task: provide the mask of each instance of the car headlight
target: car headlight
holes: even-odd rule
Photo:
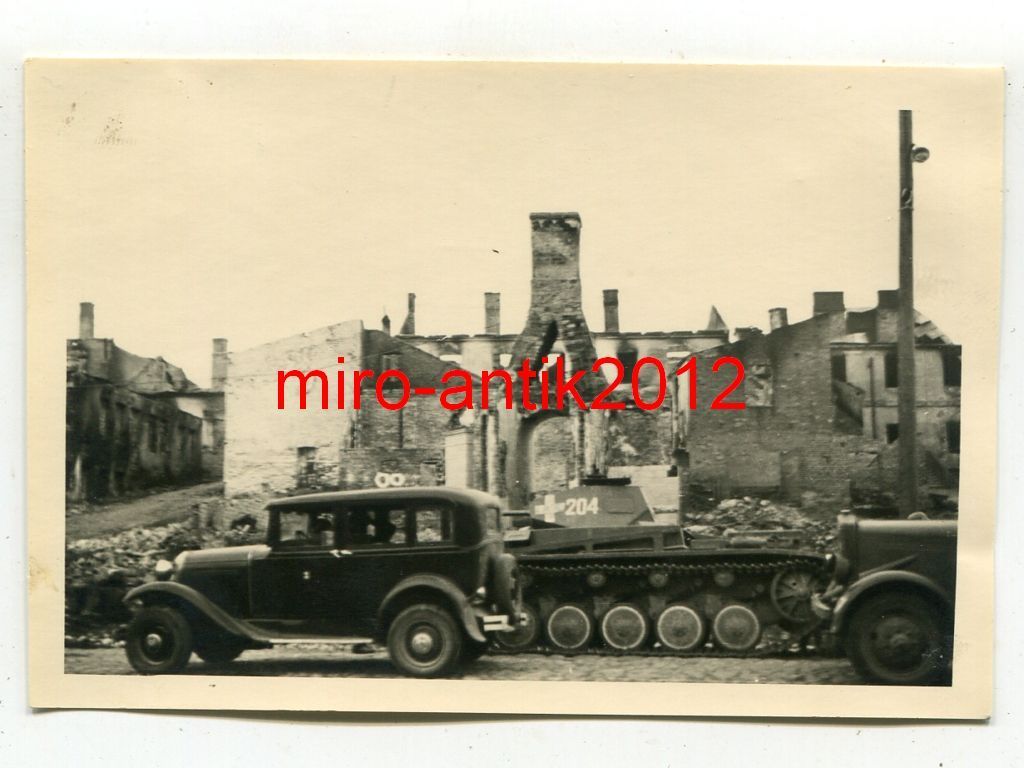
[[[155,570],[155,575],[158,580],[169,580],[174,571],[175,567],[173,563],[165,559],[161,559],[156,563]]]

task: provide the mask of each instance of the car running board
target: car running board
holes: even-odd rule
[[[300,636],[290,635],[279,636],[268,635],[259,639],[263,642],[276,645],[283,644],[323,644],[346,645],[368,645],[375,643],[374,638],[354,636],[316,636],[304,635]]]

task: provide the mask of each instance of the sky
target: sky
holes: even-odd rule
[[[915,142],[931,149],[929,162],[916,166],[915,250],[917,306],[968,352],[971,333],[995,325],[1000,229],[1002,79],[997,70],[606,65],[549,65],[262,62],[41,62],[30,63],[27,76],[28,256],[36,271],[29,299],[54,302],[62,319],[53,343],[77,336],[78,302],[96,304],[96,333],[137,354],[164,356],[203,386],[209,382],[211,338],[226,337],[235,350],[353,318],[377,328],[386,310],[396,330],[405,316],[406,292],[416,292],[418,333],[483,332],[483,292],[501,292],[503,332],[520,330],[529,304],[530,211],[578,211],[582,219],[581,270],[584,307],[592,330],[602,328],[601,290],[618,288],[623,331],[703,329],[713,303],[730,326],[768,326],[768,308],[787,306],[791,323],[810,316],[813,290],[844,290],[848,307],[874,305],[877,290],[898,287],[898,109],[913,108]]]

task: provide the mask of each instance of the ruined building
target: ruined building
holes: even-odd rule
[[[395,336],[386,316],[379,331],[352,320],[231,354],[226,390],[227,430],[225,477],[227,496],[257,498],[301,490],[444,484],[484,489],[507,499],[511,508],[523,508],[538,496],[576,485],[589,476],[630,477],[656,509],[668,510],[709,498],[748,492],[806,502],[809,496],[841,504],[891,488],[896,465],[895,293],[882,291],[877,308],[847,311],[841,294],[817,293],[812,318],[789,326],[784,308],[771,311],[771,332],[736,328],[735,340],[714,306],[705,329],[638,332],[620,329],[618,291],[603,291],[604,329],[596,331],[583,314],[580,275],[581,218],[576,213],[535,213],[530,216],[532,256],[531,300],[525,321],[506,333],[499,292],[484,294],[483,334],[430,335],[417,334],[416,294],[409,294],[407,314]],[[335,376],[359,370],[404,370],[414,387],[443,388],[441,377],[448,369],[516,371],[527,358],[536,370],[561,360],[567,373],[590,369],[601,356],[620,360],[626,376],[607,399],[624,405],[620,411],[585,411],[568,402],[565,409],[506,409],[500,388],[490,391],[490,409],[450,412],[441,408],[436,397],[414,397],[399,411],[376,404],[373,379],[362,385],[360,410],[352,408],[352,391],[338,408]],[[959,349],[921,316],[918,325],[918,426],[922,472],[931,498],[955,498],[959,444]],[[637,407],[630,381],[637,362],[647,355],[659,359],[668,375],[665,400],[653,411]],[[710,370],[715,358],[735,355],[744,364],[745,376],[726,400],[745,403],[745,410],[710,410],[711,400],[733,379],[734,369]],[[298,382],[288,382],[289,405],[279,411],[274,395],[278,370],[323,371],[326,377],[302,382],[310,407],[297,409]],[[689,379],[672,373],[693,356],[701,383],[696,411],[689,408]],[[609,384],[610,367],[587,375],[577,388],[588,402]],[[656,400],[659,373],[653,365],[640,368],[639,393],[646,403]],[[473,378],[476,403],[483,383]],[[328,393],[329,409],[318,407]]]
[[[701,331],[632,332],[619,330],[618,291],[604,290],[604,331],[592,330],[583,313],[579,266],[581,221],[577,213],[531,214],[532,275],[530,308],[523,328],[503,333],[499,292],[485,293],[483,334],[417,335],[415,294],[410,294],[408,312],[397,336],[390,335],[390,319],[379,332],[354,320],[231,354],[227,392],[228,428],[225,473],[227,495],[279,493],[302,488],[353,488],[385,484],[447,484],[482,488],[508,498],[512,506],[523,507],[532,497],[575,484],[586,474],[628,475],[644,487],[653,504],[667,509],[677,506],[679,486],[674,468],[677,437],[670,397],[659,411],[642,411],[632,404],[629,380],[636,361],[647,355],[660,358],[668,369],[693,352],[726,343],[729,331],[723,324]],[[501,392],[492,392],[490,410],[452,413],[440,408],[436,398],[414,397],[401,411],[382,410],[372,399],[372,382],[365,386],[360,409],[317,408],[277,410],[273,395],[277,370],[325,370],[332,383],[338,370],[399,368],[409,376],[413,386],[436,386],[445,370],[459,367],[472,372],[518,368],[526,357],[537,368],[563,358],[567,373],[588,368],[602,355],[621,359],[627,375],[613,397],[626,402],[624,411],[585,414],[577,408],[531,412],[505,409]],[[607,384],[602,376],[589,373],[577,388],[588,401]],[[309,383],[311,402],[319,404],[320,382]],[[657,372],[644,369],[647,387]]]
[[[145,358],[120,349],[112,339],[94,337],[94,308],[90,302],[80,305],[79,337],[67,340],[66,419],[66,493],[69,500],[99,500],[146,487],[189,483],[221,476],[224,430],[222,385],[226,376],[227,350],[223,339],[214,340],[212,387],[205,391],[189,380],[182,370],[160,357]]]
[[[896,487],[898,430],[897,397],[899,381],[896,350],[898,291],[878,291],[877,307],[847,310],[842,292],[815,292],[812,317],[790,325],[786,308],[770,309],[770,331],[766,334],[755,328],[737,329],[736,341],[698,354],[697,409],[683,413],[689,483],[693,496],[776,495],[793,502],[817,497],[843,504],[883,500]],[[919,474],[925,504],[956,503],[959,475],[961,350],[926,318],[917,312],[915,353]],[[745,403],[745,410],[711,410],[710,403],[735,376],[731,366],[712,372],[714,360],[728,354],[743,361],[746,377],[724,400]]]

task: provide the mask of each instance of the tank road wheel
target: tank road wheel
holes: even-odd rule
[[[820,587],[817,577],[811,572],[800,569],[791,569],[778,572],[772,581],[770,595],[773,606],[784,619],[801,625],[817,621],[811,609],[811,597]]]
[[[509,651],[516,652],[532,649],[538,643],[541,632],[541,625],[537,612],[532,606],[524,604],[521,609],[526,618],[511,631],[494,633],[494,641],[499,648]]]
[[[463,641],[462,632],[448,612],[439,606],[430,604],[417,604],[403,610],[393,621],[388,631],[387,644],[390,657],[394,665],[403,673],[417,677],[436,677],[450,672],[460,659]]]
[[[668,649],[681,652],[691,652],[703,646],[706,634],[706,625],[700,614],[691,607],[683,604],[668,605],[659,615],[655,627],[656,636],[659,642]]]
[[[647,638],[649,629],[649,622],[646,615],[635,605],[625,603],[621,603],[614,606],[605,614],[600,623],[601,636],[605,643],[612,648],[623,651],[632,651],[642,646]]]
[[[126,653],[131,666],[141,674],[167,674],[180,672],[185,668],[193,650],[193,635],[191,627],[183,615],[173,608],[165,606],[150,606],[140,609],[127,629],[126,644]]]
[[[941,616],[931,604],[913,594],[888,593],[867,598],[851,617],[844,643],[850,661],[861,676],[874,682],[903,685],[943,684],[947,682],[951,649]]]
[[[592,637],[594,629],[594,622],[589,613],[581,606],[574,604],[561,604],[549,616],[546,623],[547,636],[551,644],[558,649],[569,651],[576,651],[585,648],[589,643]]]
[[[722,608],[714,618],[712,629],[713,636],[717,645],[726,650],[736,652],[745,652],[753,649],[757,644],[761,635],[761,625],[755,613],[749,608],[743,605],[733,604]]]

